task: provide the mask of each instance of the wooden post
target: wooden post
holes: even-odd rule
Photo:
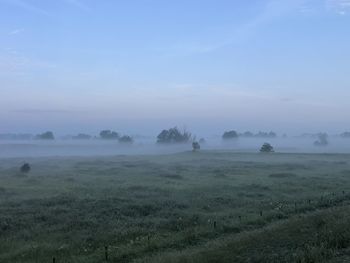
[[[217,222],[215,220],[213,224],[214,229],[216,229],[217,225]]]
[[[105,246],[105,260],[108,261],[108,246]]]
[[[56,260],[54,256],[52,259],[52,262],[55,263],[56,263]]]
[[[263,211],[261,209],[260,214],[261,218],[263,215]]]

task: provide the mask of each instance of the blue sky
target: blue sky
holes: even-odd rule
[[[62,133],[84,131],[95,132],[103,128],[112,128],[124,132],[153,134],[163,127],[184,126],[198,133],[220,133],[224,129],[250,130],[273,130],[292,133],[325,131],[336,132],[350,129],[350,0],[254,0],[250,1],[220,0],[179,0],[175,1],[153,0],[57,0],[53,1],[35,0],[0,0],[0,132],[36,132],[49,129]]]

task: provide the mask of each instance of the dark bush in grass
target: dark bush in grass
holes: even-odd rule
[[[328,135],[325,133],[321,133],[319,134],[318,135],[318,141],[317,139],[314,143],[315,146],[327,146],[329,144],[328,139]]]
[[[192,146],[194,152],[200,150],[200,144],[198,142],[194,142],[193,141]]]
[[[23,173],[29,173],[31,169],[31,166],[27,163],[23,164],[20,168],[20,171]]]

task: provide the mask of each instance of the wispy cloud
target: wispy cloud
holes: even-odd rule
[[[26,56],[21,54],[14,49],[10,48],[0,51],[0,74],[5,74],[14,73],[16,74],[30,71],[40,69],[51,69],[56,67],[56,65],[52,63],[35,58]]]
[[[345,15],[350,13],[350,0],[327,0],[326,2],[327,8],[334,11],[340,15]]]
[[[243,41],[253,35],[255,31],[262,26],[267,24],[291,12],[300,10],[308,0],[287,0],[283,1],[275,0],[269,0],[262,10],[257,15],[241,25],[221,28],[226,32],[222,39],[215,42],[195,41],[181,42],[169,47],[167,51],[169,56],[187,55],[199,53],[205,53],[212,52],[218,49]]]
[[[9,32],[9,35],[16,35],[21,33],[25,30],[22,28],[18,28],[20,29],[15,29]]]
[[[68,114],[75,113],[78,111],[72,110],[54,109],[47,109],[28,108],[24,109],[20,109],[12,110],[11,112],[15,113],[28,114]]]
[[[51,14],[45,10],[33,4],[28,1],[18,0],[2,0],[1,2],[6,4],[14,6],[28,11],[33,12],[40,15],[47,16],[51,16]]]

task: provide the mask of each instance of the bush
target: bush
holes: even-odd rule
[[[100,138],[103,139],[110,139],[108,140],[113,139],[119,139],[119,134],[117,132],[109,130],[104,130],[100,132]]]
[[[191,133],[190,133],[185,130],[182,132],[176,127],[165,130],[163,130],[157,137],[157,143],[185,143],[190,141],[192,137]]]
[[[194,152],[200,150],[200,144],[198,142],[194,142],[193,141],[192,146]]]
[[[45,132],[41,134],[38,134],[36,137],[36,139],[47,140],[53,140],[55,139],[54,136],[53,132],[49,131]]]
[[[27,163],[24,164],[20,167],[20,171],[23,173],[28,173],[31,169],[30,165]]]
[[[317,139],[314,143],[315,146],[327,146],[328,144],[328,135],[325,133],[322,133],[318,134],[318,141]]]
[[[224,139],[225,140],[230,139],[234,139],[238,138],[238,133],[236,131],[232,130],[230,131],[223,132],[225,133],[222,135],[223,140]]]
[[[271,144],[267,143],[264,143],[261,148],[260,151],[260,152],[265,153],[269,153],[274,152],[274,149]]]

